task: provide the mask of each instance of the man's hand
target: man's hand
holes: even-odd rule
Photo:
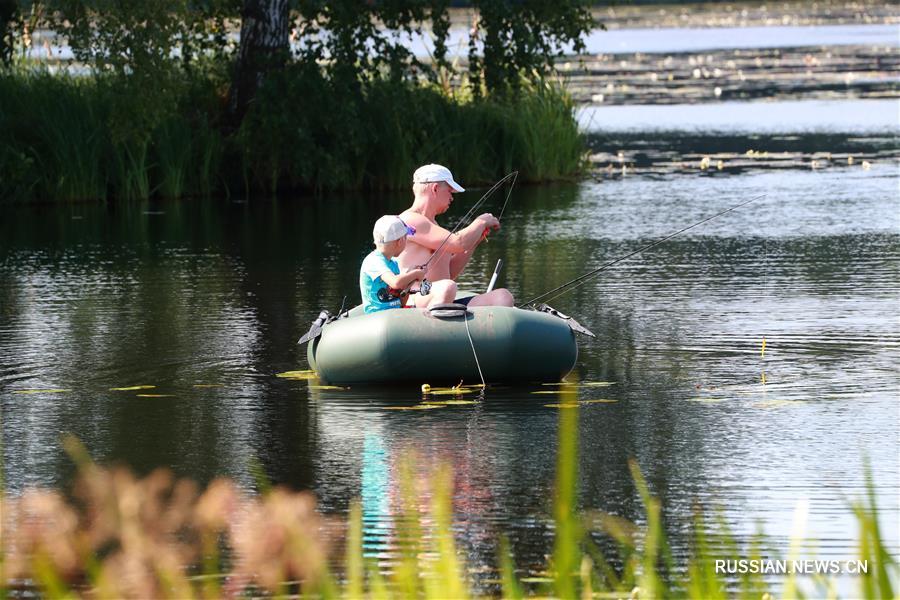
[[[477,218],[483,222],[485,227],[490,229],[499,230],[500,226],[499,220],[490,213],[484,213]]]

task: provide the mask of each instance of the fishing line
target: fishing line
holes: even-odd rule
[[[507,192],[506,198],[501,208],[500,214],[497,216],[498,220],[502,219],[503,213],[510,199],[511,193],[517,181],[518,171],[514,171],[510,174],[514,176],[513,177]]]
[[[622,257],[618,258],[563,284],[524,303],[520,306],[533,306],[538,300],[544,300],[548,302],[565,294],[582,285],[590,278],[612,266],[642,252],[657,246],[687,231],[746,205],[766,196],[766,194],[762,194],[718,213],[682,229],[655,242],[642,247]]]
[[[491,187],[460,219],[457,224],[448,234],[421,268],[427,268],[431,261],[436,257],[447,242],[458,229],[471,218],[475,211],[501,186],[512,177],[513,181],[507,194],[506,200],[501,211],[501,215],[509,199],[514,184],[519,171],[513,171],[505,176]]]

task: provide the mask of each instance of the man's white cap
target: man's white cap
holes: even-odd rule
[[[413,183],[445,182],[449,184],[452,189],[457,192],[465,192],[464,188],[454,181],[451,171],[447,168],[441,165],[435,164],[428,164],[418,168],[413,175]]]
[[[375,243],[382,244],[391,242],[415,233],[415,229],[406,225],[407,224],[398,217],[393,215],[385,215],[377,220],[373,228],[373,238]]]

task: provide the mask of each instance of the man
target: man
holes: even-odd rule
[[[480,215],[468,226],[452,234],[436,222],[436,216],[447,211],[453,200],[453,193],[466,191],[454,180],[449,168],[435,164],[428,164],[417,169],[413,176],[413,190],[414,198],[412,206],[401,214],[400,218],[415,230],[415,234],[408,237],[406,249],[398,256],[398,264],[404,269],[413,269],[426,263],[437,250],[437,255],[428,265],[426,276],[429,281],[455,280],[464,268],[475,249],[491,229],[497,230],[500,226],[499,220],[489,213]],[[514,306],[513,295],[503,287],[468,299],[456,300],[469,306]]]

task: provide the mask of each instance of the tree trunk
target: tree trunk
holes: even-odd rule
[[[284,65],[289,55],[289,0],[244,0],[243,5],[238,58],[229,95],[228,110],[230,124],[235,129],[239,126],[256,95],[267,73]]]

